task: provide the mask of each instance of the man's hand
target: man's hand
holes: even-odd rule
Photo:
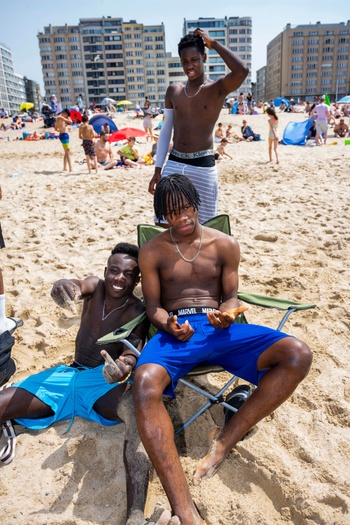
[[[103,375],[107,382],[111,384],[122,381],[129,373],[132,369],[135,364],[136,360],[136,355],[134,360],[132,356],[120,356],[115,362],[106,350],[101,350],[101,354],[105,361],[103,369]]]
[[[54,301],[61,307],[70,309],[73,314],[77,316],[77,310],[74,303],[81,299],[81,291],[78,285],[72,281],[67,279],[62,279],[55,282],[51,291],[51,296]]]
[[[156,167],[155,172],[149,184],[148,192],[154,195],[156,187],[156,185],[160,182],[161,178],[161,169]]]
[[[193,32],[194,36],[199,36],[203,39],[205,46],[209,49],[211,49],[213,44],[215,41],[214,39],[210,37],[208,33],[206,33],[203,29],[199,28],[198,28]]]
[[[176,315],[172,316],[168,316],[167,325],[168,329],[167,332],[172,335],[180,341],[185,342],[189,341],[193,334],[194,330],[187,320],[181,325],[177,322],[177,316]]]
[[[234,323],[237,316],[241,313],[247,310],[249,308],[246,306],[242,306],[240,307],[228,310],[226,312],[222,312],[218,310],[214,312],[208,312],[207,317],[211,325],[217,328],[227,328]]]

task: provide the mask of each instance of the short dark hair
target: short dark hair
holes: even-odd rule
[[[106,135],[107,133],[105,131],[101,130],[99,136],[101,137]]]
[[[184,48],[195,47],[197,48],[199,52],[203,55],[205,54],[205,47],[203,39],[199,36],[196,36],[192,33],[190,33],[186,35],[179,41],[178,48],[178,53],[181,58],[181,52]]]
[[[89,121],[89,119],[87,115],[85,113],[82,117],[82,122],[84,122],[84,123]]]
[[[168,205],[175,209],[181,209],[184,205],[184,198],[186,198],[191,206],[197,211],[201,200],[198,192],[191,181],[186,176],[179,174],[172,174],[162,178],[160,182],[157,184],[154,196],[154,209],[156,217],[161,221],[167,214],[168,209],[167,208]]]
[[[70,116],[70,110],[68,108],[64,108],[61,112],[61,114],[64,113],[66,113],[69,118]]]
[[[134,136],[131,136],[126,139],[129,141],[134,141],[135,143],[136,139]]]
[[[120,242],[113,248],[110,255],[119,254],[125,254],[136,260],[137,263],[138,261],[139,248],[135,245],[130,243],[124,242]]]

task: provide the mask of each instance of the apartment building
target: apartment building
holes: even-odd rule
[[[42,104],[42,100],[39,83],[24,76],[24,80],[26,96],[26,102],[30,102],[34,103],[34,105],[35,109],[39,110],[40,109]]]
[[[46,97],[55,94],[63,106],[69,106],[74,104],[78,95],[82,93],[84,102],[89,106],[93,103],[100,104],[105,97],[120,101],[127,99],[134,103],[142,103],[145,96],[157,104],[163,103],[166,89],[165,40],[164,24],[148,26],[132,21],[124,22],[122,18],[104,17],[100,18],[80,19],[78,24],[73,26],[47,26],[38,36]]]
[[[306,100],[312,100],[314,96],[327,93],[333,101],[350,92],[350,63],[349,56],[350,34],[350,21],[333,24],[323,24],[319,22],[315,24],[299,25],[293,28],[290,24],[267,45],[266,84],[266,100],[282,97]]]
[[[9,115],[16,115],[19,111],[20,104],[26,101],[26,95],[24,77],[14,72],[12,53],[10,49],[4,44],[0,43],[0,107],[8,111]]]
[[[252,90],[251,80],[252,42],[252,17],[225,17],[223,18],[200,18],[193,20],[188,20],[184,19],[183,35],[195,30],[198,26],[207,31],[210,36],[232,51],[239,56],[244,63],[249,69],[248,75],[239,89],[229,95],[237,97],[240,92],[247,94]],[[223,60],[214,49],[207,49],[208,60],[205,67],[205,71],[208,78],[214,80],[230,72]]]
[[[187,80],[187,78],[183,70],[181,62],[179,56],[173,57],[171,53],[166,53],[166,84],[167,86],[175,82],[183,82]]]
[[[262,66],[259,70],[256,71],[256,96],[254,97],[256,102],[261,101],[266,101],[266,66]]]

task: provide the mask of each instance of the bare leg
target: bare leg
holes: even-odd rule
[[[93,165],[93,169],[94,168],[96,173],[98,173],[97,159],[96,154],[93,158],[92,156]]]
[[[172,423],[162,400],[163,389],[171,382],[169,376],[164,368],[159,365],[142,365],[136,369],[133,385],[133,391],[137,423],[141,439],[158,474],[175,515],[179,517],[182,525],[199,525],[203,523],[193,503],[174,440],[174,431]]]
[[[66,152],[65,153],[67,164],[68,162],[69,171],[71,172],[73,171],[72,167],[71,158],[71,153],[69,149],[68,149],[64,151]]]
[[[269,369],[260,381],[259,386],[218,435],[214,437],[208,453],[199,463],[193,479],[194,485],[199,485],[202,479],[213,476],[231,450],[246,433],[263,418],[270,414],[286,400],[308,373],[311,365],[312,355],[307,345],[296,339],[288,337],[277,342],[261,354],[258,363],[258,370]]]
[[[276,139],[274,139],[274,150],[276,158],[276,163],[279,164],[278,153],[277,155],[278,140]]]
[[[26,417],[27,418],[42,418],[51,416],[53,413],[52,409],[32,394],[21,388],[14,387],[10,387],[0,391],[0,424],[4,423],[4,421]]]
[[[270,138],[267,140],[269,141],[268,144],[269,160],[269,162],[272,162],[272,139]]]
[[[117,386],[107,393],[94,404],[94,409],[105,418],[113,420],[123,420],[125,424],[124,459],[126,474],[127,500],[127,520],[126,525],[142,525],[145,523],[144,514],[144,510],[148,488],[150,463],[147,455],[141,442],[137,429],[131,390],[125,391],[125,386]]]
[[[91,174],[91,165],[90,156],[88,155],[86,155],[86,161],[88,169],[89,174]]]

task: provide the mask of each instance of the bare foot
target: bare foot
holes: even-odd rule
[[[209,450],[207,454],[198,464],[193,479],[193,485],[198,486],[202,480],[212,477],[217,471],[225,458],[225,456],[221,450],[218,449],[220,448],[216,438],[221,430],[218,426],[209,432]]]
[[[168,510],[158,509],[151,518],[151,519],[156,519],[157,521],[146,522],[143,524],[139,524],[142,525],[181,525],[179,518],[176,516],[171,517],[171,512]],[[154,517],[154,515],[159,516],[155,518]],[[161,513],[160,515],[158,514]]]

